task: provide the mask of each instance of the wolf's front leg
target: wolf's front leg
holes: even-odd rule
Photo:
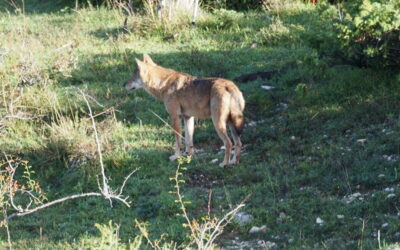
[[[185,134],[185,147],[187,155],[193,155],[194,153],[193,141],[194,125],[194,117],[186,117],[184,118]]]
[[[180,130],[180,120],[179,116],[171,116],[172,127],[174,131],[175,137],[175,153],[169,157],[170,161],[175,161],[181,154],[180,147],[181,149],[181,138],[182,136]]]

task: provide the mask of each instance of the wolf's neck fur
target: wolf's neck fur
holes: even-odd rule
[[[177,90],[184,86],[188,82],[186,78],[196,78],[188,74],[179,73],[171,69],[165,68],[157,65],[155,66],[150,66],[148,71],[146,75],[143,80],[144,80],[144,89],[151,95],[158,99],[163,100],[166,95],[168,94],[167,90],[170,89],[170,85],[175,85],[175,89]]]

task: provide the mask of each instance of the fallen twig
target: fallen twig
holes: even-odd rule
[[[15,182],[11,181],[10,184],[8,194],[11,206],[16,212],[9,215],[5,216],[6,223],[14,217],[19,217],[34,213],[48,207],[70,200],[87,197],[103,197],[109,200],[112,207],[112,200],[120,201],[128,207],[130,207],[130,205],[125,197],[122,196],[123,191],[126,184],[129,179],[138,169],[136,169],[126,176],[117,194],[108,186],[108,179],[105,173],[101,148],[101,144],[92,110],[87,97],[96,102],[100,107],[105,107],[99,103],[92,97],[86,94],[80,89],[76,88],[85,101],[89,111],[89,115],[92,122],[97,149],[99,156],[99,161],[101,170],[102,182],[102,186],[99,185],[100,192],[91,192],[71,195],[45,203],[42,203],[38,197],[36,196],[29,190],[22,189],[14,190],[12,184]],[[30,198],[29,204],[23,207],[14,203],[14,198],[16,191],[23,193],[27,193]],[[14,179],[14,175],[18,167],[18,163],[14,166],[4,151],[3,153],[10,169],[11,180],[15,180]],[[33,200],[42,204],[36,207],[30,209]]]

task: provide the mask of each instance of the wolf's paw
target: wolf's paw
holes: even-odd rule
[[[218,165],[222,168],[224,168],[226,166],[231,165],[233,165],[237,164],[237,163],[236,159],[233,159],[231,160],[227,163],[225,163],[223,162]]]
[[[229,162],[228,165],[234,165],[238,163],[237,158],[236,160],[236,156],[235,154]]]
[[[170,161],[174,161],[178,159],[179,157],[179,155],[175,154],[173,156],[172,154],[169,158]]]

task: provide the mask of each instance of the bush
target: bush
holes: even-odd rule
[[[211,8],[215,8],[218,9],[222,8],[226,9],[243,10],[256,9],[261,7],[262,5],[262,0],[235,0],[231,1],[221,0],[206,0],[202,1],[204,6]]]
[[[342,46],[347,53],[349,58],[356,61],[358,65],[369,66],[377,65],[388,66],[397,66],[400,62],[400,2],[397,0],[357,0],[359,1],[344,4],[346,18],[338,25],[340,32],[339,36]]]

